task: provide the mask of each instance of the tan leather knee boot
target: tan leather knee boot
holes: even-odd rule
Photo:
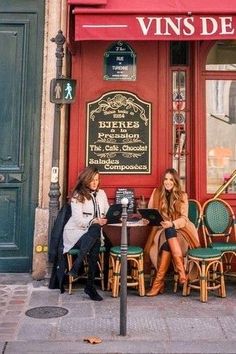
[[[173,261],[176,269],[179,274],[179,283],[182,284],[186,282],[187,278],[185,271],[182,251],[178,240],[177,237],[173,237],[173,238],[168,239],[168,243],[170,247],[172,256],[173,257]]]
[[[173,257],[173,261],[176,269],[179,275],[179,282],[180,284],[184,284],[187,280],[187,276],[185,271],[183,257],[181,256],[172,255]]]
[[[164,292],[164,280],[165,276],[170,264],[171,260],[171,253],[166,251],[162,251],[161,255],[159,268],[158,270],[151,289],[149,292],[147,292],[146,296],[155,296],[159,294]]]

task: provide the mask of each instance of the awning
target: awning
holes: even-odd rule
[[[68,0],[68,4],[70,4],[72,9],[72,13],[75,17],[75,21],[74,36],[76,41],[87,40],[197,40],[236,39],[236,0],[164,0],[134,0],[130,1],[126,0]]]

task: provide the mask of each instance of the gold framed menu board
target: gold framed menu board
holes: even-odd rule
[[[87,125],[86,164],[98,167],[100,173],[113,174],[151,174],[151,103],[142,100],[132,93],[127,91],[113,91],[105,93],[100,99],[87,103]]]

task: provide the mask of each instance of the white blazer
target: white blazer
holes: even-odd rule
[[[66,224],[64,228],[63,235],[63,243],[64,247],[63,252],[64,253],[68,252],[77,242],[81,237],[81,236],[87,232],[90,225],[92,221],[95,217],[95,204],[97,207],[98,217],[105,216],[107,211],[109,207],[108,199],[104,190],[99,189],[96,195],[96,204],[94,198],[88,200],[86,199],[83,203],[74,198],[71,199],[71,208],[72,214],[70,218]]]

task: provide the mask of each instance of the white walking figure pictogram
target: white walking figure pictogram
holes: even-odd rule
[[[67,83],[65,90],[66,93],[67,91],[66,97],[65,95],[65,99],[72,99],[72,85],[71,87],[70,83]]]

